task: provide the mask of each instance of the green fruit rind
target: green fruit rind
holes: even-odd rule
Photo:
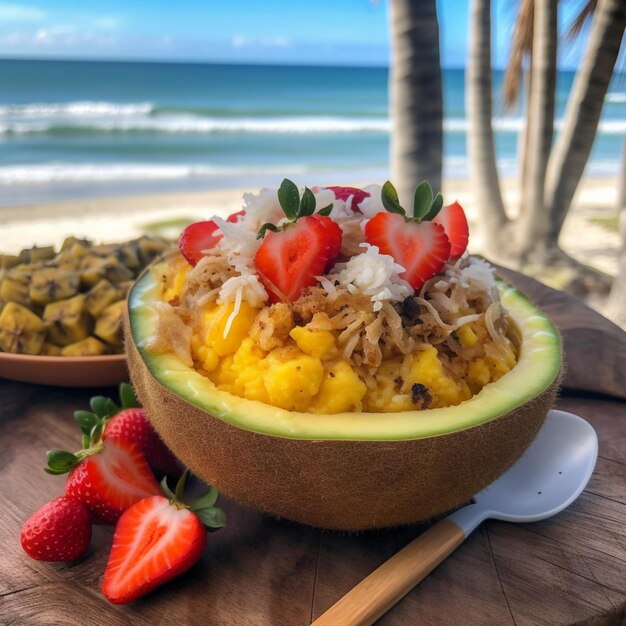
[[[560,335],[549,319],[521,293],[506,283],[497,281],[503,306],[507,309],[521,336],[521,350],[517,365],[499,380],[488,385],[472,398],[456,406],[420,411],[408,411],[396,413],[343,413],[324,415],[288,411],[262,403],[238,397],[218,389],[210,380],[184,364],[172,354],[150,354],[143,346],[155,329],[155,314],[150,304],[157,300],[156,282],[147,271],[135,284],[129,296],[129,314],[132,340],[149,370],[156,381],[192,405],[231,425],[261,434],[291,439],[351,441],[392,441],[413,440],[449,434],[487,423],[527,403],[554,386],[562,366]]]

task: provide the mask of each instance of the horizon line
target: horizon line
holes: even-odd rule
[[[200,59],[179,59],[135,58],[131,57],[125,58],[107,58],[103,57],[83,58],[56,56],[41,57],[28,55],[6,56],[0,54],[0,62],[7,61],[87,63],[151,64],[192,65],[252,66],[281,67],[341,68],[350,69],[390,69],[390,64],[319,63],[305,61],[297,62],[256,61],[252,60],[248,61]],[[451,65],[442,65],[442,70],[465,71],[467,66]],[[558,71],[576,72],[577,66],[565,66],[557,67]],[[505,67],[493,65],[492,70],[503,71]],[[614,74],[622,74],[618,70]]]

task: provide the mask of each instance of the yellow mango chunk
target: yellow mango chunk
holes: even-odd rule
[[[242,300],[238,313],[232,319],[227,334],[225,332],[234,309],[234,302],[225,303],[204,313],[202,322],[206,330],[204,341],[219,357],[235,353],[248,333],[259,310]]]
[[[455,332],[462,346],[469,348],[473,347],[478,341],[478,337],[472,328],[469,324],[464,324]]]
[[[310,407],[311,412],[330,414],[348,411],[360,411],[362,407],[362,400],[367,391],[367,387],[357,374],[345,360],[331,364],[325,372],[318,392]]]
[[[177,262],[176,265],[178,266],[169,278],[167,286],[163,294],[163,299],[165,302],[169,302],[174,299],[180,297],[185,286],[188,274],[192,267],[183,259],[182,262]]]
[[[432,397],[432,402],[428,408],[434,408],[440,406],[449,406],[457,404],[462,401],[464,393],[461,385],[447,375],[439,358],[436,348],[431,347],[406,357],[401,368],[404,380],[404,391],[410,394],[412,385],[417,383],[425,386]]]
[[[268,403],[269,397],[264,382],[262,371],[267,368],[267,364],[264,359],[265,354],[250,338],[246,338],[233,356],[232,367],[233,371],[237,373],[233,386],[236,394],[249,399]]]
[[[265,360],[267,368],[263,375],[263,381],[269,397],[269,402],[274,405],[288,410],[307,411],[313,397],[318,393],[324,373],[324,368],[320,360],[305,354],[294,347],[293,349],[287,348],[278,348],[269,353]]]
[[[332,333],[326,330],[313,330],[306,326],[296,326],[291,330],[289,334],[294,340],[301,351],[316,358],[323,359],[331,357],[336,353],[335,339]]]
[[[489,366],[485,359],[476,359],[469,363],[467,374],[467,382],[474,393],[476,393],[491,381],[491,374]]]

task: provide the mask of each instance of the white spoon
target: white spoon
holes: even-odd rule
[[[583,490],[592,474],[597,459],[598,445],[596,432],[585,420],[573,414],[552,409],[534,441],[513,467],[473,498],[474,502],[435,524],[364,579],[314,622],[312,626],[366,626],[377,620],[460,545],[469,534],[485,519],[492,518],[512,522],[533,522],[553,516],[571,504]]]

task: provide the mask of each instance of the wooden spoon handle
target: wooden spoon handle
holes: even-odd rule
[[[427,530],[384,563],[351,590],[314,622],[312,626],[367,626],[373,623],[394,605],[462,543],[465,538],[464,532],[457,524],[445,518]]]

